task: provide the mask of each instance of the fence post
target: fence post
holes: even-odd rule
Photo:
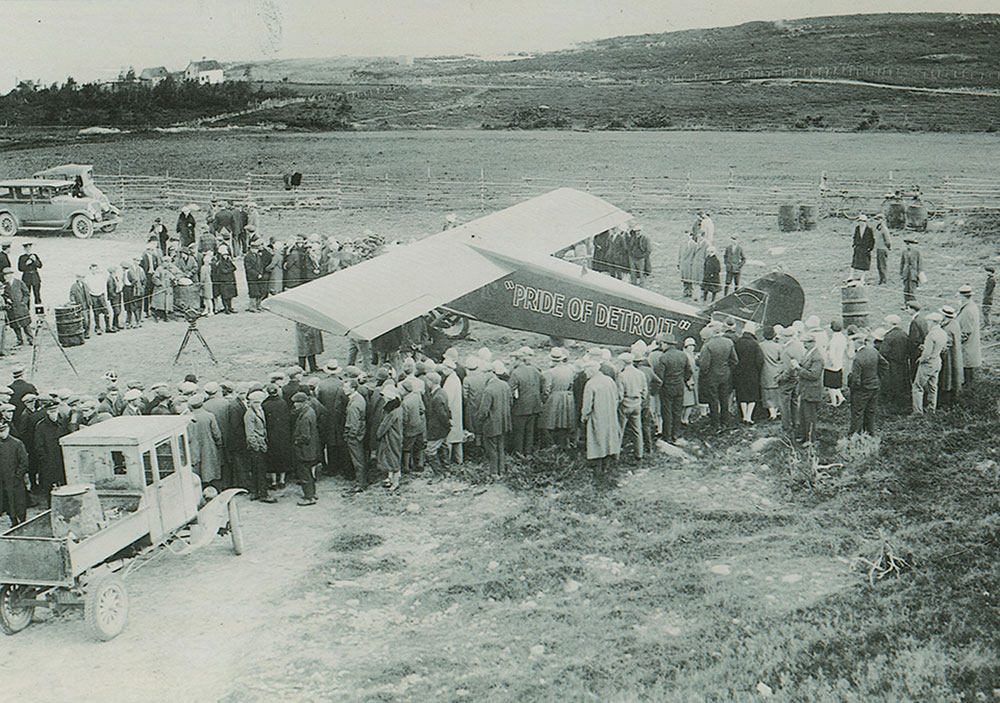
[[[390,207],[389,180],[389,176],[390,175],[386,174],[385,179],[385,207],[388,211]]]
[[[339,170],[335,175],[335,182],[336,186],[335,190],[337,198],[337,207],[338,211],[343,211],[342,198],[342,190],[341,173]]]
[[[126,201],[125,196],[125,192],[124,179],[122,173],[122,163],[123,162],[119,161],[119,169],[118,173],[119,177],[119,181],[121,200],[121,208],[124,209]]]
[[[480,210],[485,211],[486,198],[485,175],[485,171],[484,167],[481,167],[480,180]]]

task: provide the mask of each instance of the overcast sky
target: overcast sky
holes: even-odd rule
[[[121,68],[164,65],[170,70],[181,70],[189,60],[205,57],[228,61],[248,59],[378,55],[491,54],[565,48],[577,42],[614,36],[737,24],[748,21],[869,12],[949,11],[988,12],[999,9],[996,0],[709,0],[698,2],[667,0],[0,0],[5,29],[0,62],[0,92],[10,89],[17,79],[40,79],[47,83],[73,76],[80,82],[116,75]]]

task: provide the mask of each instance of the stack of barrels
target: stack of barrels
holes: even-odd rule
[[[779,206],[778,221],[780,231],[788,232],[791,231],[805,231],[815,229],[817,225],[817,209],[815,205],[809,204],[783,204]]]

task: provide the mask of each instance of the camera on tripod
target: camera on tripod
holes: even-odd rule
[[[198,319],[204,316],[207,316],[207,312],[203,312],[199,309],[188,306],[181,306],[180,311],[190,325],[196,323]]]

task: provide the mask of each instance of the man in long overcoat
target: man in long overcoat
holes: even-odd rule
[[[904,306],[915,300],[915,291],[921,282],[920,278],[922,271],[920,252],[915,248],[916,240],[907,237],[904,241],[905,247],[900,256],[900,275],[903,286],[903,302]]]
[[[871,253],[875,246],[875,238],[874,233],[865,215],[860,215],[853,231],[852,245],[853,249],[851,280],[859,279],[864,283],[865,275],[871,268]]]
[[[499,377],[507,374],[507,370],[501,361],[495,361],[492,365],[477,410],[479,428],[482,434],[485,449],[487,469],[494,475],[498,476],[502,474],[505,463],[504,437],[512,428],[511,412],[512,398],[510,385]]]
[[[910,382],[910,365],[909,342],[907,332],[902,329],[900,316],[893,314],[886,316],[885,321],[890,326],[885,335],[881,348],[881,353],[888,363],[887,382],[884,387],[885,393],[889,401],[898,409],[910,406],[909,386]]]
[[[542,411],[539,420],[542,444],[546,445],[553,441],[559,446],[564,448],[568,446],[569,437],[576,425],[576,407],[573,391],[574,369],[567,363],[568,357],[567,352],[562,347],[554,347],[550,352],[551,367],[542,373]]]
[[[3,301],[6,308],[7,322],[14,331],[19,345],[23,343],[22,332],[29,345],[33,344],[33,335],[31,327],[30,300],[30,293],[28,287],[23,281],[16,278],[12,269],[8,268],[3,271],[4,292]]]
[[[291,416],[289,406],[280,394],[280,390],[276,384],[270,383],[265,387],[269,397],[262,402],[262,407],[268,434],[266,459],[268,472],[273,475],[273,483],[280,488],[284,486],[286,472],[291,468],[292,456],[291,436],[292,432]]]
[[[10,434],[11,428],[7,422],[0,420],[0,512],[8,515],[13,528],[26,520],[27,500],[28,454],[22,441]]]
[[[303,498],[297,503],[303,506],[314,505],[317,501],[315,489],[315,470],[320,460],[320,442],[316,415],[309,403],[306,393],[299,391],[292,396],[292,413],[294,420],[292,440],[293,448],[293,456],[297,477],[303,492]]]
[[[620,453],[621,443],[621,429],[617,412],[619,400],[618,388],[614,380],[597,366],[591,364],[585,369],[588,379],[584,388],[581,411],[581,420],[586,426],[586,443],[588,460],[599,460],[594,472],[600,477],[610,468],[611,462]]]
[[[541,395],[542,381],[541,373],[531,362],[533,353],[530,347],[525,346],[515,352],[516,363],[510,374],[508,383],[510,387],[513,400],[511,411],[513,428],[511,452],[523,456],[533,453],[534,439],[538,420],[542,409]]]
[[[819,405],[823,397],[822,379],[824,363],[813,333],[807,332],[802,335],[801,340],[805,348],[805,354],[800,363],[793,358],[790,362],[795,371],[797,382],[797,389],[799,401],[800,439],[805,443],[812,442]]]
[[[401,460],[403,437],[403,425],[401,405],[396,388],[390,382],[383,386],[381,394],[386,401],[382,407],[377,428],[375,432],[377,471],[386,474],[390,490],[398,490],[401,474]]]
[[[191,423],[189,430],[191,461],[193,469],[200,477],[203,487],[222,478],[222,460],[223,442],[221,430],[215,416],[204,409],[205,395],[199,393],[192,396],[189,401]]]
[[[972,382],[974,372],[982,366],[981,346],[981,320],[979,307],[972,298],[973,291],[969,285],[964,285],[958,290],[962,299],[958,312],[958,319],[961,331],[961,343],[964,368],[964,387],[968,387]]]
[[[50,500],[49,495],[53,486],[64,485],[66,480],[63,457],[59,439],[69,433],[68,421],[60,417],[60,405],[54,400],[47,400],[46,415],[36,424],[34,434],[35,452],[39,477],[39,487],[46,496],[46,502]]]
[[[260,241],[256,239],[251,242],[249,251],[244,258],[244,266],[247,284],[249,301],[247,310],[251,312],[260,312],[261,301],[266,297],[268,290],[267,266],[269,262],[269,254]]]

